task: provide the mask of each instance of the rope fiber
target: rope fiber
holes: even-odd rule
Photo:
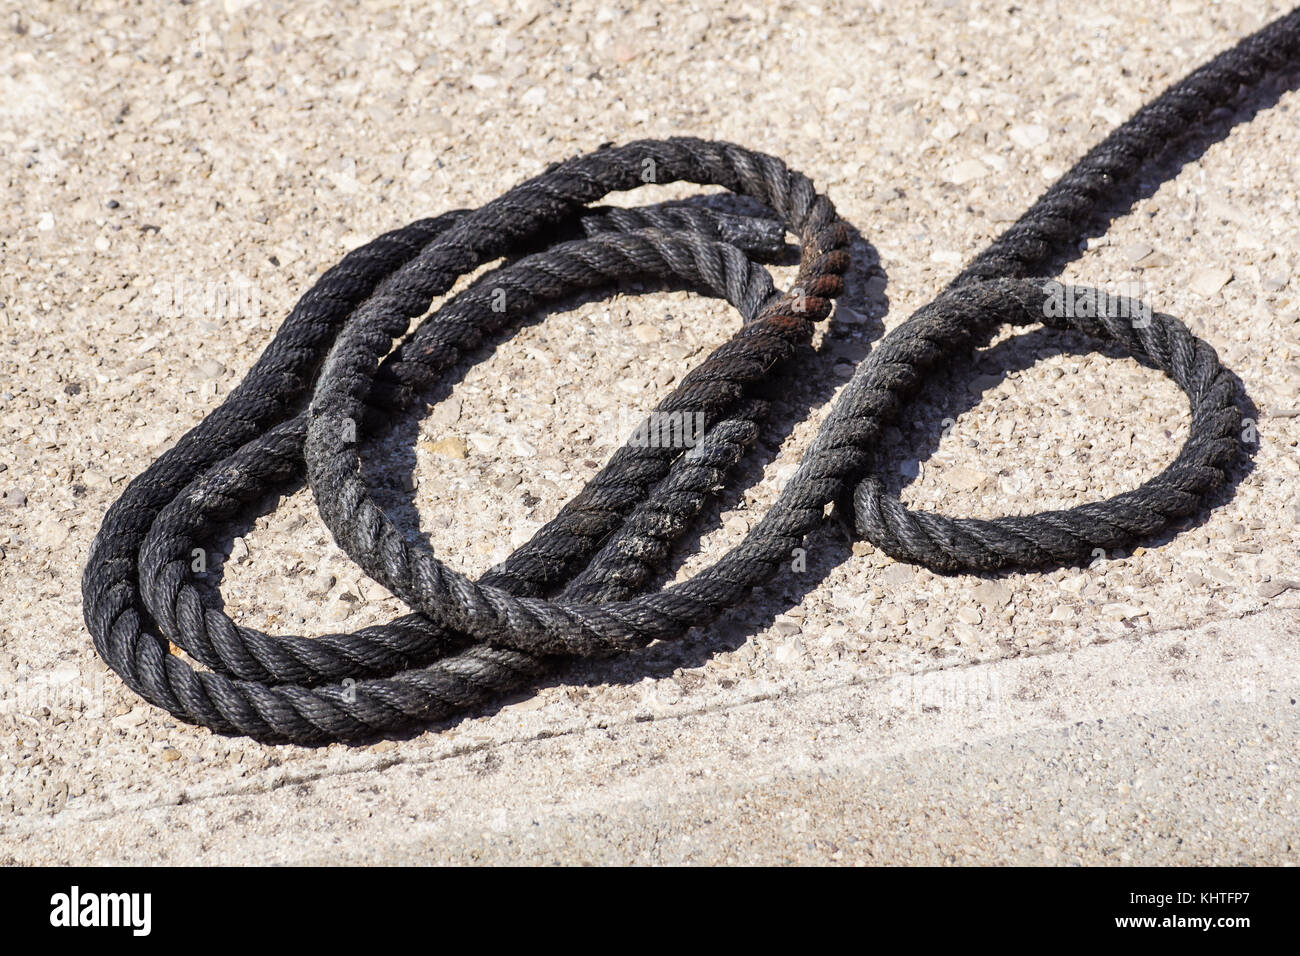
[[[947,572],[1059,566],[1151,536],[1203,507],[1242,454],[1237,384],[1211,349],[1176,319],[1092,289],[1066,290],[1098,304],[1089,318],[1054,315],[1050,269],[1145,162],[1270,74],[1300,62],[1300,10],[1274,22],[1176,83],[1092,149],[934,299],[880,341],[850,379],[777,502],[738,545],[689,580],[643,594],[677,542],[758,436],[768,409],[760,387],[806,343],[843,289],[851,231],[809,179],[775,158],[730,144],[687,138],[629,143],[558,163],[481,207],[414,222],[349,253],[304,294],[250,372],[217,408],[131,483],[105,516],[83,574],[83,613],[98,652],[133,691],[185,721],[270,742],[358,741],[465,712],[532,681],[565,658],[611,654],[671,639],[713,621],[779,572],[834,503],[851,501],[856,530],[895,558]],[[724,298],[740,312],[742,324],[655,407],[654,416],[699,416],[706,426],[698,444],[630,441],[529,541],[476,582],[444,565],[423,542],[404,533],[374,500],[362,474],[361,449],[446,377],[485,337],[581,290],[606,289],[645,276]],[[1187,393],[1191,411],[1190,435],[1176,458],[1156,479],[1107,501],[1035,515],[975,521],[907,510],[870,472],[871,456],[885,428],[937,368],[990,342],[1003,326],[1037,323],[1070,329],[1164,371]],[[263,633],[231,621],[191,569],[191,555],[260,498],[307,480],[321,516],[346,554],[414,611],[383,625],[313,638]],[[761,203],[775,218],[726,215],[693,205],[616,209],[590,204],[648,181],[713,184]],[[778,291],[763,263],[781,252],[786,232],[798,238],[801,259],[792,288]],[[433,309],[460,279],[504,259]]]

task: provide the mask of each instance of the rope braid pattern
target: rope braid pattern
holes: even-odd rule
[[[740,543],[703,573],[655,593],[636,596],[757,435],[766,409],[752,388],[807,340],[842,287],[849,230],[808,179],[775,159],[727,144],[688,139],[638,142],[562,162],[482,207],[415,223],[350,253],[305,294],[249,374],[218,408],[132,483],[106,516],[83,577],[85,617],[98,651],[131,688],[178,716],[222,732],[303,743],[364,738],[477,706],[542,674],[556,655],[602,655],[676,637],[712,621],[770,577],[823,519],[827,505],[852,495],[857,529],[887,553],[945,571],[1065,563],[1155,532],[1199,507],[1240,453],[1235,386],[1211,349],[1167,315],[1140,324],[1108,317],[1150,314],[1143,306],[1093,291],[1096,318],[1052,318],[1045,307],[1047,266],[1077,241],[1080,227],[1146,161],[1249,85],[1300,59],[1300,12],[1273,23],[1175,85],[1094,148],[936,298],[878,344],[848,383],[778,502]],[[740,310],[745,323],[657,405],[656,413],[704,414],[705,439],[692,450],[630,442],[530,541],[475,583],[445,566],[421,543],[408,540],[371,498],[360,471],[360,442],[379,433],[489,333],[555,299],[636,275],[663,276],[725,298]],[[1116,346],[1168,373],[1189,396],[1193,419],[1189,439],[1175,461],[1157,478],[1108,502],[1034,516],[980,521],[909,512],[867,473],[874,443],[929,371],[988,342],[1000,326],[1046,321]],[[269,490],[305,476],[326,523],[345,552],[417,612],[378,627],[318,638],[273,636],[240,627],[204,601],[187,563],[192,548]],[[718,215],[692,207],[616,211],[587,205],[610,192],[638,187],[648,167],[656,180],[718,184],[767,205],[781,222]],[[798,236],[802,255],[794,288],[781,294],[755,260],[774,254],[786,229]],[[520,257],[483,276],[396,340],[464,275],[500,257]],[[207,670],[168,652],[170,639]],[[496,291],[504,289],[505,312],[491,309]]]

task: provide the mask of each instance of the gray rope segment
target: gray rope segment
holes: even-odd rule
[[[1021,278],[1045,274],[1055,259],[1070,252],[1070,247],[1080,240],[1082,228],[1120,185],[1131,178],[1145,162],[1161,154],[1169,144],[1183,138],[1188,131],[1208,122],[1215,111],[1230,104],[1244,88],[1256,87],[1268,74],[1294,68],[1300,61],[1300,10],[1294,10],[1237,43],[1167,89],[1093,147],[1040,197],[1028,211],[965,267],[950,288],[983,279],[1003,277]]]
[[[668,561],[672,547],[707,502],[708,495],[721,489],[728,470],[738,462],[744,450],[758,438],[760,422],[767,410],[766,402],[751,401],[738,408],[731,419],[718,424],[703,440],[675,461],[667,477],[656,487],[654,496],[646,499],[628,515],[623,526],[610,538],[588,565],[565,587],[561,597],[591,602],[615,600],[634,592]]]
[[[675,638],[711,621],[777,572],[833,503],[853,493],[857,525],[884,550],[946,571],[1058,562],[1152,533],[1199,506],[1237,456],[1240,421],[1231,382],[1211,349],[1166,315],[1143,327],[1073,320],[1070,326],[1165,370],[1188,393],[1193,420],[1188,441],[1173,464],[1141,489],[1071,511],[983,522],[908,512],[869,476],[870,456],[882,430],[938,364],[987,343],[1000,324],[1042,320],[1042,279],[1053,260],[1073,250],[1083,225],[1143,163],[1269,72],[1300,62],[1300,11],[1280,19],[1171,87],[1093,149],[937,298],[879,343],[844,389],[779,501],[740,544],[694,578],[649,594],[637,594],[664,564],[673,544],[756,435],[764,409],[749,390],[807,339],[842,287],[849,231],[810,182],[775,159],[727,144],[688,139],[634,143],[567,160],[476,210],[462,210],[396,230],[349,254],[305,294],[247,377],[216,410],[136,479],[106,516],[82,578],[86,622],[101,656],[141,696],[181,717],[223,732],[304,743],[361,738],[475,707],[542,674],[556,655],[597,655]],[[524,547],[475,583],[442,565],[422,543],[407,540],[370,498],[360,472],[360,442],[417,397],[495,321],[481,312],[485,290],[504,290],[512,315],[567,292],[617,260],[617,268],[666,275],[692,268],[702,284],[738,304],[746,325],[683,379],[656,414],[703,414],[709,428],[693,450],[630,442]],[[267,490],[299,479],[305,472],[323,518],[346,553],[418,612],[377,628],[313,639],[259,635],[206,608],[184,561],[184,546],[204,539]],[[606,193],[635,188],[648,179],[716,184],[768,206],[779,225],[688,206],[629,211],[588,207]],[[758,259],[774,256],[787,229],[799,238],[802,259],[793,289],[777,294],[757,279],[739,249]],[[461,277],[504,256],[508,265],[486,274],[407,334],[409,325]],[[676,236],[677,244],[631,248],[628,236]],[[168,653],[169,633],[202,667]]]

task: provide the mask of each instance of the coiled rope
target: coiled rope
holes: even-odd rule
[[[1235,385],[1211,349],[1175,319],[1088,288],[1070,291],[1097,303],[1091,317],[1052,316],[1047,271],[1146,160],[1268,74],[1300,62],[1300,10],[1278,20],[1174,85],[1089,152],[935,299],[883,339],[857,369],[779,500],[740,544],[695,577],[651,594],[638,593],[759,432],[766,409],[755,390],[828,315],[849,263],[847,226],[809,180],[772,157],[727,144],[685,138],[631,143],[560,163],[482,207],[415,223],[351,252],[304,295],[245,379],[218,408],[132,482],[104,519],[83,575],[83,612],[98,651],[131,688],[183,719],[223,732],[298,743],[361,739],[455,714],[537,678],[558,657],[607,654],[675,638],[713,620],[779,571],[833,503],[852,495],[857,530],[890,555],[946,571],[1067,563],[1157,532],[1202,506],[1241,452]],[[360,470],[360,448],[491,332],[577,290],[605,287],[633,276],[659,277],[724,298],[740,311],[744,324],[658,404],[655,413],[703,415],[705,438],[692,450],[631,441],[530,541],[476,582],[444,566],[423,543],[405,537],[370,496]],[[1044,323],[1075,330],[1163,369],[1187,393],[1193,418],[1188,441],[1163,473],[1133,492],[1070,510],[984,521],[910,512],[868,472],[874,442],[930,373],[946,361],[986,344],[1002,325]],[[306,476],[325,523],[348,555],[416,612],[377,627],[316,638],[270,635],[239,626],[206,601],[190,569],[190,552],[251,502]],[[652,180],[716,184],[768,206],[780,225],[688,207],[617,210],[590,207],[600,196],[641,185]],[[759,260],[777,251],[780,230],[796,235],[802,255],[793,288],[778,292]],[[426,315],[459,278],[502,257],[508,260]]]

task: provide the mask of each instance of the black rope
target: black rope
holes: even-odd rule
[[[827,316],[848,265],[848,229],[808,179],[771,157],[727,144],[688,139],[638,142],[562,162],[482,207],[415,223],[351,252],[305,294],[246,378],[215,411],[131,483],[104,519],[83,578],[84,615],[98,651],[132,689],[181,718],[224,732],[303,743],[362,738],[453,714],[537,678],[558,656],[607,654],[673,638],[714,619],[773,576],[824,518],[827,506],[852,494],[857,530],[891,555],[943,570],[1058,565],[1153,534],[1200,507],[1241,453],[1235,385],[1210,348],[1174,319],[1092,289],[1065,290],[1076,301],[1093,301],[1092,317],[1062,317],[1046,305],[1063,290],[1045,283],[1050,263],[1078,241],[1080,228],[1147,159],[1270,72],[1300,61],[1299,11],[1278,20],[1170,88],[1092,150],[935,299],[877,345],[844,390],[779,500],[744,540],[705,572],[655,593],[639,593],[757,435],[767,408],[755,390]],[[649,421],[703,418],[701,443],[631,441],[532,539],[476,583],[444,566],[424,545],[405,536],[371,497],[360,470],[360,446],[410,406],[486,335],[576,290],[605,287],[633,276],[661,277],[724,298],[740,311],[744,324],[659,403]],[[871,453],[883,430],[936,367],[987,343],[1002,325],[1039,322],[1071,328],[1165,370],[1189,396],[1193,422],[1183,451],[1157,479],[1108,501],[1040,515],[983,521],[909,512],[868,473]],[[189,555],[252,501],[305,478],[335,539],[355,561],[417,612],[384,625],[316,638],[270,635],[237,625],[205,600]],[[590,202],[647,181],[715,184],[763,203],[779,221],[723,216],[691,206],[622,210],[589,207]],[[784,230],[798,237],[802,258],[793,288],[779,293],[759,261],[777,252]],[[505,256],[508,260],[427,314],[459,278]]]

